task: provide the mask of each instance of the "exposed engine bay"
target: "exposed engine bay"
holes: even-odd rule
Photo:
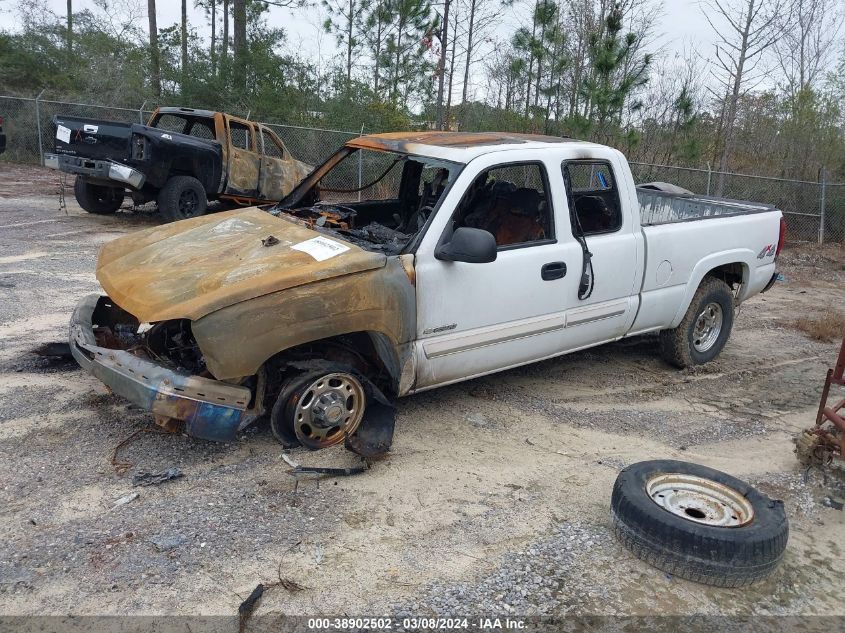
[[[93,332],[97,343],[101,347],[127,351],[140,358],[157,362],[163,366],[182,374],[211,377],[202,354],[191,330],[190,320],[182,319],[163,321],[152,324],[140,324],[136,318],[111,302],[102,309],[96,309],[92,317]]]

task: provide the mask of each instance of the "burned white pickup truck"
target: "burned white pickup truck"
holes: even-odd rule
[[[321,448],[345,441],[348,447],[368,456],[388,449],[392,438],[394,401],[399,397],[646,332],[660,331],[660,348],[668,362],[680,367],[708,362],[722,350],[731,332],[736,305],[774,284],[776,258],[785,240],[782,213],[769,206],[636,187],[624,155],[608,147],[566,139],[503,133],[427,133],[378,134],[352,139],[269,212],[253,208],[191,219],[139,232],[107,244],[100,253],[96,275],[108,295],[83,298],[71,320],[70,341],[76,361],[119,394],[155,413],[160,424],[184,423],[188,434],[214,440],[231,440],[239,430],[265,416],[282,444]]]

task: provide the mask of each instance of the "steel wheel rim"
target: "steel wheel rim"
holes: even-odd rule
[[[739,527],[750,523],[754,517],[753,506],[740,492],[728,486],[706,478],[680,473],[663,473],[652,476],[646,483],[646,491],[653,502],[667,511],[679,517],[692,522],[715,527]]]
[[[179,200],[179,211],[182,216],[187,217],[192,217],[198,206],[198,201],[196,193],[189,190],[187,190],[180,193]]]
[[[717,341],[722,330],[723,320],[723,313],[721,305],[715,301],[707,304],[697,318],[693,330],[693,346],[696,351],[701,352],[705,352],[711,349]]]
[[[363,387],[356,377],[347,373],[338,372],[327,374],[316,379],[301,392],[293,411],[293,425],[296,436],[303,445],[313,448],[324,448],[341,442],[348,436],[354,433],[362,420],[365,407],[365,396]]]

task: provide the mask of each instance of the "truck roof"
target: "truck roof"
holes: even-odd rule
[[[587,146],[595,146],[594,144],[569,138],[509,132],[460,132],[425,131],[421,132],[399,132],[368,135],[348,140],[345,146],[360,149],[382,150],[421,155],[464,163],[480,155],[494,151],[502,151],[510,149],[534,149],[558,147],[563,143],[570,143]]]
[[[158,113],[176,114],[191,115],[201,117],[207,117],[212,118],[216,114],[215,111],[173,106],[167,106],[158,108]]]

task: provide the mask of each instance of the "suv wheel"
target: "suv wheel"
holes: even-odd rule
[[[77,176],[74,186],[74,194],[78,204],[81,208],[90,213],[105,215],[114,213],[119,209],[123,202],[124,198],[124,189],[120,187],[112,187],[93,184]]]
[[[207,194],[202,184],[196,178],[189,176],[175,176],[170,178],[160,192],[157,201],[159,210],[169,221],[176,221],[204,215],[207,209]]]

